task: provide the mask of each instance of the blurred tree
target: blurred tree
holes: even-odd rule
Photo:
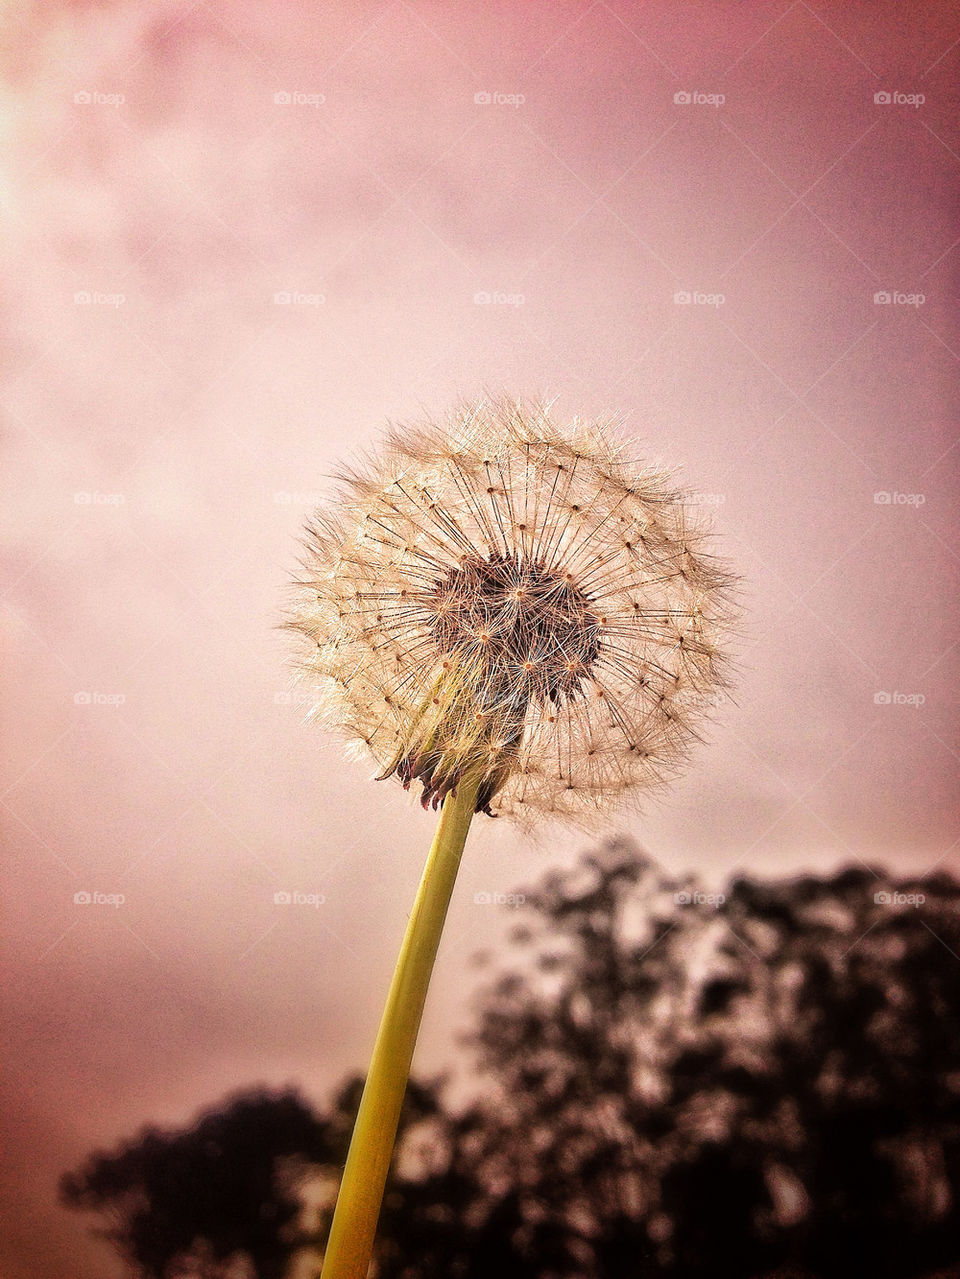
[[[380,1230],[377,1279],[619,1279],[718,1276],[838,1279],[860,1274],[900,1279],[946,1274],[960,1259],[960,887],[945,875],[900,884],[865,868],[771,883],[740,877],[712,895],[693,882],[673,882],[632,846],[617,840],[530,890],[512,933],[510,959],[480,991],[472,1043],[483,1091],[466,1110],[443,1106],[439,1085],[412,1084]],[[261,1279],[278,1278],[298,1248],[323,1241],[359,1095],[360,1080],[352,1080],[321,1118],[294,1093],[244,1093],[180,1133],[149,1130],[111,1155],[99,1153],[62,1182],[67,1204],[115,1214],[110,1237],[143,1276],[160,1279],[186,1273],[222,1278],[245,1257]],[[306,1179],[321,1191],[310,1214],[296,1213]]]
[[[207,1110],[192,1127],[174,1132],[148,1128],[112,1153],[94,1152],[79,1171],[65,1175],[61,1182],[61,1199],[72,1208],[101,1211],[117,1223],[104,1233],[140,1275],[165,1279],[174,1274],[195,1274],[208,1279],[236,1272],[238,1259],[248,1257],[261,1279],[280,1279],[286,1266],[292,1230],[300,1208],[288,1162],[322,1160],[327,1155],[332,1136],[332,1123],[319,1120],[293,1090],[276,1094],[253,1089],[228,1099],[221,1108]]]
[[[554,873],[526,897],[527,919],[513,931],[522,959],[500,973],[481,995],[474,1043],[488,1088],[482,1099],[444,1135],[445,1166],[396,1189],[382,1279],[447,1275],[604,1276],[806,1275],[826,1279],[857,1274],[907,1278],[939,1273],[960,1260],[960,887],[946,875],[898,884],[866,868],[772,883],[739,878],[712,896],[695,883],[671,881],[631,846],[614,842],[569,873]]]
[[[164,1130],[150,1127],[112,1152],[94,1151],[79,1170],[63,1175],[60,1185],[61,1202],[73,1209],[99,1212],[114,1223],[102,1233],[138,1275],[151,1279],[283,1279],[296,1253],[316,1247],[325,1238],[362,1088],[363,1078],[355,1077],[342,1085],[324,1116],[317,1115],[294,1088],[276,1091],[256,1087],[233,1095],[202,1113],[188,1128]],[[411,1083],[401,1119],[402,1129],[430,1121],[439,1111],[438,1084]],[[314,1212],[304,1213],[304,1189],[310,1187]]]

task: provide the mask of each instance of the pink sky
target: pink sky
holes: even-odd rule
[[[675,871],[779,873],[855,859],[958,870],[957,833],[957,310],[960,16],[952,4],[756,2],[446,5],[397,3],[23,5],[5,40],[3,411],[6,424],[6,748],[2,802],[8,848],[5,1005],[14,1045],[5,1091],[10,1212],[4,1275],[121,1275],[84,1220],[55,1207],[57,1174],[148,1121],[177,1122],[242,1083],[296,1081],[318,1102],[346,1070],[363,1068],[433,822],[394,785],[375,785],[285,704],[284,644],[274,629],[302,521],[340,460],[376,441],[387,419],[408,419],[484,389],[558,396],[558,414],[619,412],[636,454],[675,466],[714,509],[724,552],[743,572],[748,619],[739,689],[683,782],[646,813],[621,824]],[[584,846],[583,837],[550,831],[533,847],[504,824],[479,823],[465,859],[418,1057],[426,1069],[450,1060],[453,1029],[467,1018],[468,955],[500,937],[504,917],[472,901],[478,890],[509,892]],[[319,908],[274,906],[274,891],[323,894]],[[76,891],[124,895],[123,905],[75,905]]]

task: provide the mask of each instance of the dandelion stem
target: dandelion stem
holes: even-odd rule
[[[444,800],[437,829],[412,910],[383,1013],[344,1170],[322,1268],[321,1279],[366,1279],[386,1178],[394,1146],[396,1130],[427,991],[461,857],[476,802],[480,778],[472,782],[464,780]]]

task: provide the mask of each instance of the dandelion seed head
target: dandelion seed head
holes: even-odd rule
[[[605,423],[557,424],[547,406],[503,399],[465,405],[440,422],[394,431],[380,454],[342,478],[341,494],[312,517],[287,626],[297,635],[297,676],[311,692],[309,717],[345,735],[360,753],[374,756],[383,776],[421,785],[423,806],[436,805],[468,775],[479,782],[477,809],[529,821],[543,814],[579,821],[658,787],[679,769],[727,678],[727,643],[735,622],[731,574],[708,550],[709,534],[667,472],[629,462]]]

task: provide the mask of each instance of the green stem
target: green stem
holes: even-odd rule
[[[412,910],[383,1013],[353,1133],[322,1266],[321,1279],[366,1279],[386,1178],[393,1151],[398,1121],[427,991],[460,860],[476,802],[478,783],[463,783],[444,800],[437,829]]]

